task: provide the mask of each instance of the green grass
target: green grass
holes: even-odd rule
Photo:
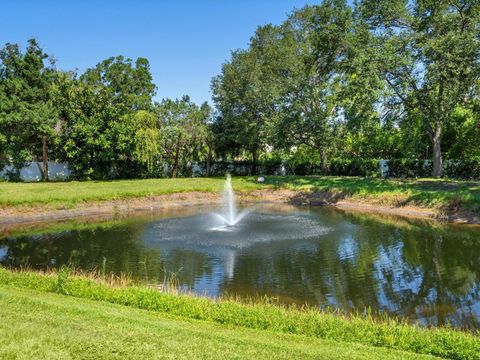
[[[279,188],[287,188],[304,191],[315,191],[319,192],[326,191],[351,198],[357,200],[375,204],[395,206],[404,206],[408,205],[435,208],[451,209],[456,207],[460,209],[473,211],[480,210],[480,182],[471,182],[431,179],[388,180],[371,178],[367,179],[355,177],[304,177],[289,176],[285,177],[273,177],[268,179],[267,184]]]
[[[0,359],[66,359],[70,358],[93,359],[143,359],[158,358],[181,359],[329,359],[427,359],[432,357],[354,344],[323,340],[298,335],[278,334],[273,332],[226,326],[202,321],[168,317],[166,315],[118,305],[22,289],[0,286],[0,334]]]
[[[480,210],[480,182],[465,182],[428,179],[410,180],[395,180],[367,179],[355,177],[311,177],[289,176],[283,177],[267,176],[265,184],[257,184],[254,177],[242,177],[234,178],[233,183],[235,190],[246,192],[262,188],[281,189],[290,189],[296,191],[310,191],[327,192],[356,200],[383,205],[398,206],[410,205],[449,210],[458,209],[472,211]],[[14,183],[0,182],[0,206],[34,206],[73,207],[78,204],[94,201],[114,200],[186,192],[219,192],[223,185],[223,178],[182,178],[180,179],[159,179],[47,183]]]
[[[267,302],[259,303],[240,303],[233,300],[213,300],[185,295],[174,295],[142,287],[121,287],[109,285],[88,277],[70,276],[68,271],[63,270],[56,274],[47,275],[31,272],[16,272],[0,269],[0,294],[7,292],[7,297],[0,297],[0,309],[8,315],[32,319],[30,324],[18,325],[25,334],[10,338],[8,346],[19,348],[18,341],[23,338],[25,342],[40,345],[28,335],[34,323],[38,333],[45,328],[88,342],[89,335],[75,336],[75,329],[85,334],[91,332],[68,320],[68,314],[79,312],[67,304],[91,304],[84,300],[99,300],[106,307],[105,303],[121,305],[131,308],[125,314],[132,327],[137,321],[138,309],[149,310],[152,317],[157,316],[163,320],[167,316],[175,320],[198,325],[198,331],[213,338],[198,341],[199,352],[203,341],[214,350],[214,339],[225,337],[220,342],[231,349],[232,353],[216,354],[229,359],[235,352],[235,345],[228,341],[238,341],[237,345],[245,344],[247,357],[271,357],[278,353],[280,357],[350,357],[380,358],[385,354],[390,358],[406,356],[398,351],[456,359],[480,359],[480,339],[478,335],[446,328],[426,329],[393,320],[375,320],[370,317],[351,316],[347,317],[311,309],[284,308]],[[50,313],[48,304],[43,311],[32,311],[29,304],[14,305],[20,301],[8,299],[8,293],[14,298],[25,291],[25,297],[29,298],[27,289],[41,292],[62,294],[70,297],[35,295],[34,299],[58,299],[59,303],[65,302],[65,309]],[[133,340],[137,335],[137,330],[114,330],[122,328],[106,314],[103,328],[110,326],[109,331],[127,336]],[[65,331],[56,329],[55,317],[64,314]],[[96,319],[102,316],[102,310],[92,311],[91,318]],[[107,330],[94,331],[95,338],[101,339]],[[287,344],[303,344],[318,344],[306,350],[303,345],[296,347]],[[37,316],[53,319],[37,324]],[[89,345],[73,344],[75,348],[87,350]],[[190,337],[186,328],[183,337],[188,345]],[[1,315],[3,324],[11,324],[16,322],[5,320],[5,315]],[[5,303],[17,308],[13,310],[5,310]],[[260,353],[254,351],[271,351],[272,356]],[[86,321],[91,317],[87,308],[85,314]],[[258,339],[260,343],[251,342],[245,339]],[[222,335],[223,331],[231,332],[231,336]],[[108,351],[108,340],[106,344],[102,351]],[[126,341],[126,346],[136,347]],[[358,348],[359,344],[369,348]],[[140,342],[149,344],[147,339]],[[33,298],[31,306],[36,306]],[[395,350],[390,353],[384,349]],[[72,324],[72,331],[67,324]],[[196,357],[203,357],[200,352]],[[53,337],[53,341],[61,342]],[[236,354],[244,354],[243,350]]]
[[[180,178],[178,179],[155,179],[133,180],[105,181],[65,182],[39,183],[18,183],[0,182],[0,206],[37,205],[72,206],[83,202],[113,200],[187,192],[217,192],[222,189],[224,178]],[[260,187],[248,178],[237,178],[234,182],[235,187],[242,190],[250,190]]]

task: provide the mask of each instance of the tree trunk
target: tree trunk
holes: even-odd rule
[[[48,137],[44,136],[42,138],[42,152],[43,170],[44,174],[43,178],[44,182],[49,181],[48,166],[48,155],[47,138]]]
[[[328,165],[326,150],[323,148],[322,147],[320,155],[321,161],[321,165],[322,175],[328,175],[329,170]]]
[[[172,171],[172,178],[176,178],[178,174],[179,158],[179,146],[177,146],[174,159],[174,165]]]
[[[254,149],[252,152],[252,160],[255,165],[257,164],[258,160],[258,153],[257,149]]]
[[[442,165],[441,142],[441,127],[437,125],[435,129],[435,131],[432,137],[433,149],[433,171],[432,173],[433,177],[437,178],[441,177],[442,173]]]
[[[253,174],[255,175],[259,175],[258,173],[258,169],[257,165],[258,161],[258,153],[257,149],[254,149],[252,152],[253,170]]]
[[[210,170],[211,164],[212,154],[212,150],[211,146],[208,146],[207,164],[206,165],[206,176],[209,178],[211,169]]]

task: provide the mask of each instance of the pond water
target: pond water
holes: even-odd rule
[[[127,273],[143,282],[156,283],[175,276],[182,288],[207,296],[235,295],[247,297],[268,295],[283,303],[307,304],[323,308],[330,307],[349,312],[370,309],[374,312],[404,317],[424,325],[441,325],[449,323],[456,327],[474,329],[480,329],[480,227],[444,225],[395,218],[353,214],[329,208],[299,208],[288,206],[258,206],[234,227],[217,226],[211,212],[215,209],[201,208],[165,211],[154,215],[94,223],[80,222],[56,224],[42,229],[18,229],[0,235],[0,264],[7,267],[55,268],[67,263],[84,270],[101,270],[103,266],[107,272]]]

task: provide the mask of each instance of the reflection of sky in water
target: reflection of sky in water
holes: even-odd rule
[[[480,301],[476,301],[471,307],[470,310],[472,311],[476,318],[480,318]],[[476,292],[480,291],[477,288]]]
[[[375,270],[374,275],[379,284],[377,290],[379,303],[382,309],[397,313],[401,310],[396,302],[391,300],[386,294],[385,287],[391,287],[394,293],[407,292],[417,294],[422,281],[422,273],[416,269],[408,268],[405,265],[402,254],[403,244],[399,243],[392,246],[387,247],[380,245],[377,252],[378,256],[374,261],[374,266]]]
[[[347,236],[341,238],[339,244],[337,252],[338,259],[341,261],[346,260],[355,261],[355,257],[358,252],[358,245],[351,234]]]
[[[417,295],[422,281],[422,275],[420,271],[414,268],[406,268],[402,253],[403,244],[400,243],[386,248],[384,246],[380,246],[378,251],[379,257],[374,261],[375,273],[376,277],[381,283],[385,283],[387,280],[387,276],[392,279],[390,281],[393,287],[393,291],[398,293],[399,292],[407,291]]]
[[[194,283],[192,289],[195,293],[202,295],[211,296],[216,296],[219,292],[219,286],[223,279],[225,275],[224,266],[221,262],[215,262],[212,267],[212,273],[204,273],[203,276],[196,278]]]
[[[203,273],[202,276],[196,278],[192,288],[193,291],[200,294],[204,294],[208,296],[217,296],[220,292],[220,286],[224,280],[232,279],[234,275],[236,251],[234,250],[224,250],[221,257],[219,256],[213,261],[211,273]]]
[[[321,307],[330,306],[341,309],[363,311],[365,307],[397,315],[407,316],[424,324],[443,324],[450,321],[457,326],[480,328],[480,245],[478,241],[480,229],[464,228],[460,231],[446,227],[431,227],[415,223],[396,226],[397,222],[384,223],[365,218],[359,218],[329,209],[300,210],[258,209],[245,218],[237,227],[217,231],[218,221],[208,211],[190,212],[184,218],[175,213],[173,218],[155,218],[141,222],[133,221],[104,229],[62,231],[54,234],[41,234],[0,240],[0,262],[8,266],[51,267],[73,262],[76,267],[84,269],[100,269],[103,258],[107,258],[107,271],[126,272],[144,280],[146,266],[149,279],[164,280],[164,268],[168,274],[176,273],[182,286],[202,295],[215,296],[225,294],[245,296],[266,295],[276,297],[285,302],[307,303]]]

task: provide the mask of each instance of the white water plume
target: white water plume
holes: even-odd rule
[[[224,189],[222,194],[224,214],[214,213],[214,214],[218,219],[222,221],[222,225],[230,227],[234,226],[240,222],[244,217],[248,215],[251,211],[250,209],[245,209],[240,212],[237,211],[236,203],[235,194],[233,190],[231,178],[230,174],[228,174],[224,185]]]

